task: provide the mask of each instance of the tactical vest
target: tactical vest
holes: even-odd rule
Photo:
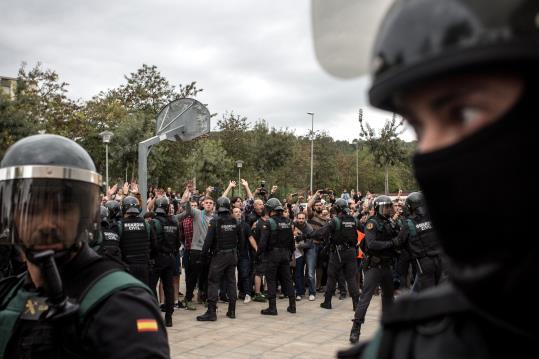
[[[268,220],[270,227],[270,248],[275,248],[292,249],[294,241],[292,231],[292,225],[289,219],[284,217],[272,217]]]
[[[155,225],[157,234],[157,243],[159,252],[169,254],[174,252],[177,250],[178,234],[178,224],[173,219],[158,215],[152,222]]]
[[[335,224],[336,228],[333,238],[333,243],[336,245],[345,245],[349,247],[354,247],[357,243],[357,223],[355,218],[349,215],[342,215],[344,216],[335,217],[333,220]]]
[[[118,270],[110,270],[89,283],[87,288],[77,300],[80,305],[77,317],[71,322],[58,322],[63,329],[70,325],[73,330],[64,332],[71,334],[74,338],[56,338],[46,334],[50,331],[55,322],[44,322],[36,323],[36,330],[44,336],[40,338],[33,337],[28,343],[28,348],[17,349],[28,354],[33,353],[34,347],[42,354],[39,349],[47,349],[46,354],[51,354],[51,350],[57,354],[62,353],[62,344],[70,341],[80,343],[84,330],[86,315],[107,298],[118,291],[131,287],[140,287],[145,289],[148,293],[152,293],[148,287],[124,271]],[[14,277],[8,278],[0,283],[0,340],[0,359],[7,355],[6,351],[21,318],[32,314],[27,304],[37,293],[27,291],[22,287],[27,273]],[[85,349],[75,346],[68,351],[73,355],[73,350]],[[58,339],[64,342],[49,341]],[[39,311],[38,306],[32,310]]]
[[[144,219],[138,218],[127,218],[118,223],[118,226],[120,234],[120,247],[123,259],[128,264],[144,264],[148,263],[150,250],[150,239],[148,226]]]
[[[105,254],[113,257],[117,259],[121,260],[120,239],[120,235],[111,229],[107,228],[103,228],[102,231],[103,240],[102,241],[102,245],[100,251],[97,252],[100,254]]]
[[[223,250],[228,250],[237,248],[239,239],[238,236],[238,230],[239,222],[233,217],[229,215],[225,216],[219,216],[212,221],[216,228],[215,248],[216,252]]]
[[[410,234],[410,238],[408,243],[411,254],[416,258],[419,258],[427,256],[435,256],[440,254],[440,247],[433,229],[429,218],[419,216],[415,216],[406,220]]]
[[[378,241],[391,241],[397,234],[392,228],[389,220],[382,218],[377,215],[370,218],[367,222],[367,228],[369,227],[369,223],[374,223],[374,228],[370,231],[375,231],[376,235],[375,240]],[[367,256],[375,256],[383,258],[393,258],[396,254],[393,248],[381,250],[381,251],[370,249],[367,244]]]

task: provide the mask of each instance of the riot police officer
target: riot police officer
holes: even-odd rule
[[[173,276],[175,268],[175,257],[179,250],[179,226],[175,216],[168,216],[170,204],[167,196],[156,198],[155,203],[156,209],[155,211],[156,217],[150,221],[152,229],[156,234],[155,252],[153,257],[154,261],[154,265],[150,273],[150,286],[157,298],[157,284],[160,278],[163,286],[163,290],[165,298],[165,323],[167,327],[172,327],[172,314],[174,310],[174,295]]]
[[[117,232],[117,227],[114,231],[110,222],[110,215],[109,211],[106,206],[101,206],[100,210],[101,224],[101,242],[97,251],[100,254],[109,256],[117,260],[121,260],[122,257],[119,242],[119,236]]]
[[[382,330],[365,351],[388,358],[525,357],[535,352],[539,329],[537,325],[537,300],[530,290],[539,286],[537,271],[539,248],[534,229],[524,218],[536,211],[536,203],[518,191],[536,187],[537,180],[530,170],[530,164],[536,163],[536,133],[531,126],[539,116],[537,104],[539,98],[537,62],[539,58],[539,2],[531,0],[496,1],[480,0],[410,1],[397,2],[389,11],[380,27],[373,53],[373,83],[369,94],[371,105],[404,115],[418,135],[417,153],[413,157],[415,175],[425,197],[425,202],[441,245],[448,258],[449,283],[400,300],[382,316]],[[509,210],[502,210],[505,200]],[[503,188],[506,195],[497,196]]]
[[[442,260],[440,244],[436,236],[424,203],[424,198],[421,192],[412,192],[407,197],[405,203],[406,209],[409,215],[404,221],[398,237],[399,245],[407,250],[417,267],[417,272],[412,289],[415,293],[437,285],[446,279],[446,275],[444,271]]]
[[[206,313],[197,317],[197,321],[214,321],[217,319],[216,312],[216,305],[218,298],[218,292],[221,281],[224,276],[227,286],[227,291],[229,300],[228,309],[226,316],[232,319],[235,319],[235,312],[237,296],[236,287],[236,267],[238,259],[238,247],[241,236],[241,228],[239,222],[230,214],[230,200],[226,197],[221,197],[217,199],[216,205],[218,216],[210,221],[209,228],[204,244],[202,252],[202,256],[207,260],[211,257],[208,281],[208,309]]]
[[[1,240],[7,240],[25,259],[28,270],[19,276],[8,277],[0,282],[0,358],[64,358],[68,357],[125,358],[169,357],[169,349],[164,325],[156,302],[149,288],[125,272],[123,265],[98,255],[88,247],[87,242],[94,239],[99,229],[99,194],[101,179],[90,157],[80,145],[64,137],[49,134],[26,137],[9,148],[0,165],[0,224],[9,233]]]
[[[309,238],[323,239],[330,242],[330,254],[328,266],[328,278],[325,295],[325,300],[319,305],[323,308],[328,309],[332,308],[331,301],[336,285],[337,277],[340,271],[344,271],[344,276],[348,285],[349,293],[353,302],[353,308],[355,311],[359,295],[357,284],[355,278],[357,270],[356,255],[357,257],[357,223],[355,218],[348,213],[348,202],[341,198],[336,200],[334,207],[337,215],[321,228],[308,235]]]
[[[395,225],[391,220],[393,208],[393,204],[390,197],[381,195],[374,200],[374,208],[376,212],[375,216],[369,218],[366,224],[364,241],[366,245],[365,250],[366,258],[364,262],[365,277],[363,290],[360,296],[356,310],[350,335],[350,341],[353,343],[357,342],[359,338],[361,325],[364,321],[367,310],[375,290],[380,285],[382,292],[382,311],[385,311],[393,301],[394,284],[393,283],[393,268],[397,254],[395,250],[398,245],[397,237],[398,233]]]
[[[266,266],[266,275],[268,290],[268,295],[269,307],[260,312],[264,315],[277,315],[276,299],[277,281],[277,276],[281,281],[282,290],[289,299],[289,304],[287,311],[291,313],[296,313],[296,300],[291,276],[290,263],[291,256],[295,249],[295,243],[293,233],[293,227],[291,221],[283,216],[283,208],[279,200],[275,198],[270,198],[265,204],[266,211],[270,214],[270,218],[262,227],[259,250],[264,254],[267,261]]]
[[[145,284],[149,285],[150,260],[153,256],[156,240],[156,236],[155,232],[144,219],[139,216],[140,212],[139,204],[137,198],[130,196],[126,196],[122,202],[122,211],[124,214],[124,218],[118,222],[118,229],[120,237],[120,247],[123,261],[129,266],[130,271],[134,276]]]
[[[121,206],[119,202],[115,200],[109,200],[103,205],[108,209],[109,213],[109,227],[114,231],[118,232],[117,226],[117,222],[123,217]]]

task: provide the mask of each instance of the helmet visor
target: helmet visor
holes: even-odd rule
[[[99,187],[92,183],[62,179],[41,179],[26,178],[0,181],[1,231],[5,233],[1,240],[19,244],[28,249],[38,251],[50,249],[61,250],[69,248],[79,239],[86,239],[89,233],[93,233],[98,228],[99,210]]]
[[[394,210],[393,203],[391,202],[382,202],[378,203],[378,214],[382,216],[387,218],[392,216],[394,214]]]

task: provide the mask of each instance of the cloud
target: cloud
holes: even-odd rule
[[[327,130],[335,139],[352,140],[358,133],[357,112],[360,107],[366,108],[367,77],[344,81],[332,77],[322,70],[316,59],[311,34],[310,2],[306,1],[229,1],[223,2],[204,0],[194,2],[164,1],[75,1],[3,0],[0,5],[0,75],[15,76],[22,60],[32,65],[39,61],[59,73],[61,79],[70,83],[69,96],[89,100],[94,94],[124,84],[124,75],[136,71],[143,63],[156,65],[163,75],[174,85],[196,81],[204,91],[198,96],[201,102],[208,104],[211,112],[223,113],[228,110],[247,117],[252,123],[261,118],[267,120],[271,126],[295,128],[297,134],[305,134],[310,127],[311,118],[305,112],[315,112],[315,128]],[[388,118],[392,115],[380,115],[367,109],[371,119]]]

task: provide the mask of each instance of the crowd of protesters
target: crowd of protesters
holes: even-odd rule
[[[267,302],[265,274],[266,266],[259,250],[261,225],[270,217],[263,206],[269,198],[278,198],[279,188],[275,185],[268,190],[264,182],[252,192],[247,181],[241,178],[241,184],[231,180],[225,191],[219,194],[213,186],[200,193],[189,181],[183,192],[162,188],[150,187],[147,194],[146,210],[142,216],[149,225],[156,221],[156,215],[159,211],[157,203],[166,198],[166,215],[177,228],[177,246],[170,255],[174,256],[174,267],[170,276],[160,276],[159,297],[164,312],[166,306],[163,287],[173,288],[174,307],[195,310],[207,302],[209,261],[201,255],[211,219],[215,217],[215,200],[219,197],[229,197],[231,204],[231,213],[241,225],[243,239],[238,243],[237,254],[237,297],[246,304],[252,301]],[[340,195],[329,188],[312,193],[292,193],[283,199],[283,216],[292,220],[295,250],[290,257],[290,269],[294,284],[296,301],[305,300],[314,301],[318,293],[324,293],[328,277],[329,241],[317,238],[307,238],[308,234],[322,227],[336,215],[333,205],[340,198],[348,202],[347,213],[356,218],[358,233],[356,284],[359,289],[363,288],[362,261],[363,255],[358,242],[362,239],[367,219],[374,215],[373,203],[376,195],[369,192],[364,195],[360,192],[343,190]],[[397,291],[411,286],[417,267],[404,249],[394,267],[394,283]],[[126,197],[142,201],[136,183],[125,183],[122,187],[114,185],[102,199],[102,203],[110,210],[115,201],[120,207]],[[151,234],[150,238],[148,278],[152,278],[155,263],[152,259],[160,250],[156,248],[159,241],[157,234]],[[392,219],[397,222],[402,215],[405,196],[400,191],[394,198],[394,208]],[[347,287],[342,270],[337,276],[337,295],[340,300],[347,298]],[[227,284],[224,278],[219,289],[219,299],[223,302],[228,302]],[[119,220],[124,216],[111,210],[104,226],[115,227],[110,223]],[[179,291],[181,274],[185,281],[185,294]],[[245,197],[230,196],[240,188]],[[151,226],[153,232],[159,232],[155,226]],[[164,286],[163,280],[173,281]],[[154,285],[157,281],[147,281]]]

